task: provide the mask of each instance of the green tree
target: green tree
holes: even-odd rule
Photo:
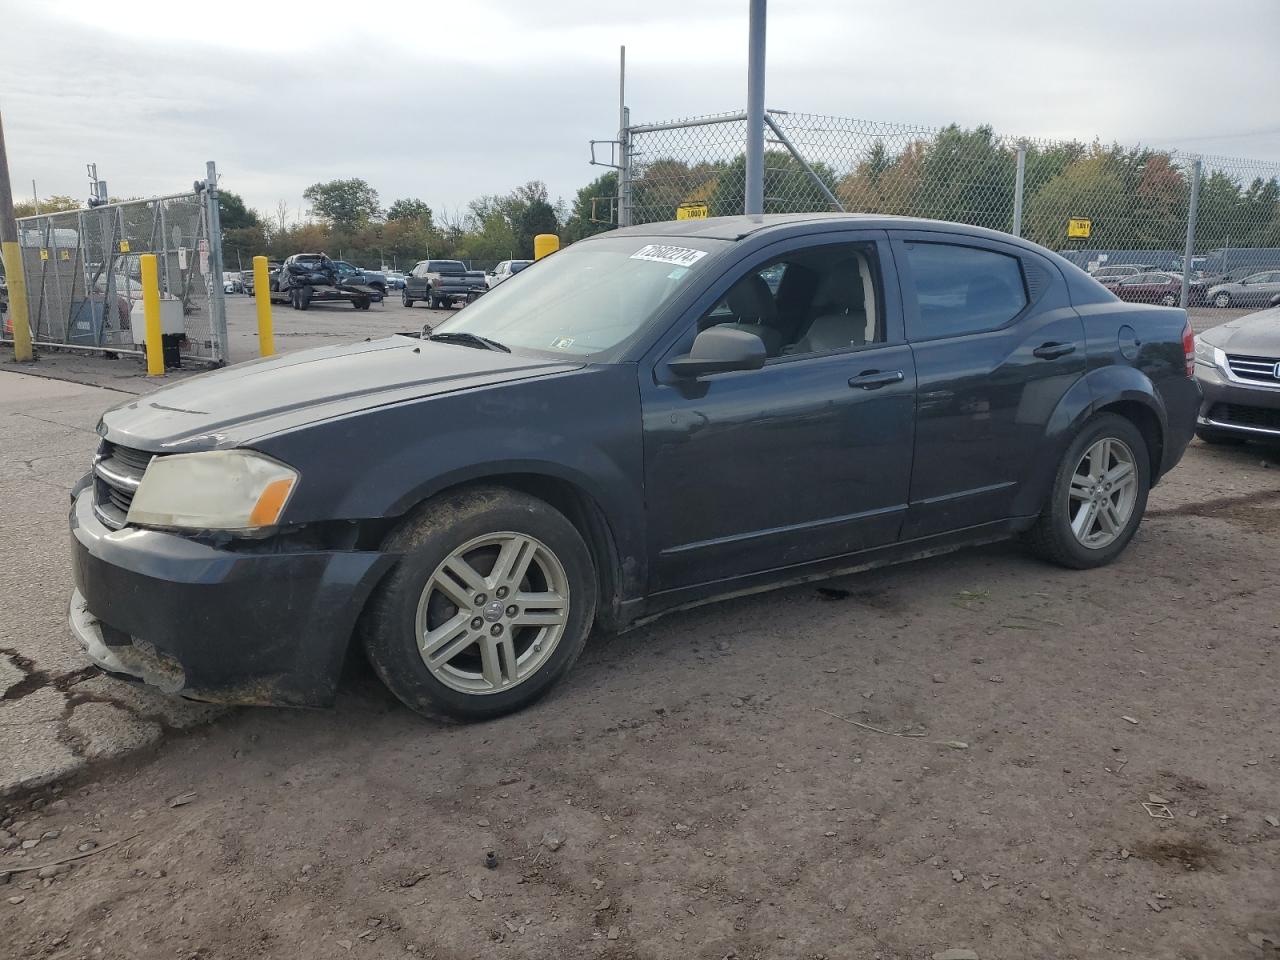
[[[433,221],[433,212],[427,203],[419,199],[404,198],[395,200],[386,211],[386,221],[421,220],[430,225]]]
[[[570,214],[563,225],[564,239],[568,244],[611,229],[617,224],[618,173],[610,170],[578,190]]]
[[[833,209],[826,197],[795,158],[787,150],[766,150],[764,157],[764,213],[826,211]],[[745,201],[745,155],[740,154],[719,173],[710,195],[710,213],[714,216],[734,215],[743,213]],[[824,163],[815,162],[810,165],[817,177],[832,191],[836,186],[836,179],[831,169]],[[673,208],[667,218],[674,218],[675,212]],[[680,202],[690,202],[687,197]]]
[[[38,203],[40,214],[80,210],[83,205],[77,200],[71,197],[63,195],[56,195],[40,199]],[[14,202],[14,217],[19,218],[33,216],[37,213],[35,200]]]
[[[260,222],[260,218],[256,211],[246,208],[243,199],[236,193],[220,189],[218,193],[218,201],[220,223],[224,231],[257,226]]]
[[[363,226],[378,216],[380,212],[378,193],[362,178],[349,178],[310,185],[303,193],[304,198],[309,201],[316,216],[335,227],[351,230]]]

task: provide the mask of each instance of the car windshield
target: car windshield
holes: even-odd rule
[[[728,241],[685,238],[610,237],[574,244],[530,267],[519,283],[502,284],[435,330],[475,334],[513,347],[573,356],[584,356],[611,349],[635,334],[657,311],[703,267],[707,256],[728,246]]]

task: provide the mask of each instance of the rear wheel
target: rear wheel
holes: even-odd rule
[[[544,501],[502,487],[487,487],[451,494],[426,504],[390,537],[384,548],[402,559],[376,591],[361,627],[366,652],[373,667],[390,690],[409,707],[424,714],[443,714],[463,720],[482,720],[515,711],[538,699],[567,672],[582,648],[595,615],[596,575],[588,549],[572,523]]]
[[[298,290],[297,298],[298,300],[298,309],[303,310],[308,310],[311,302],[312,294],[312,290],[310,286],[304,286]]]
[[[1116,414],[1104,413],[1089,421],[1068,448],[1058,468],[1050,495],[1034,527],[1026,535],[1031,548],[1043,558],[1064,566],[1082,569],[1106,565],[1122,552],[1134,534],[1145,510],[1150,481],[1149,451],[1141,433],[1131,421]]]
[[[297,288],[293,288],[289,291],[290,303],[291,307],[296,310],[300,309],[299,300],[299,296]]]

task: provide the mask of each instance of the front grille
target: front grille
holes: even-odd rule
[[[94,461],[95,512],[102,522],[113,529],[121,529],[125,524],[129,508],[147,467],[155,454],[122,446],[103,440]]]
[[[1280,432],[1280,409],[1261,408],[1247,405],[1227,403],[1220,403],[1213,406],[1208,418],[1219,423]]]
[[[1280,378],[1276,375],[1277,365],[1280,361],[1276,358],[1236,355],[1228,354],[1227,359],[1228,365],[1232,373],[1238,378],[1275,383],[1280,382]]]

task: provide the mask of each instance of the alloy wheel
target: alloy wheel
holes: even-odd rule
[[[1104,437],[1088,447],[1078,462],[1070,481],[1068,510],[1073,534],[1083,546],[1093,549],[1102,549],[1114,542],[1124,530],[1133,512],[1137,497],[1137,471],[1133,452],[1125,442],[1113,437]]]
[[[570,604],[568,578],[562,563],[544,543],[524,534],[507,531],[476,537],[456,549],[435,569],[424,588],[417,609],[415,628],[419,652],[430,673],[443,684],[462,693],[483,695],[505,691],[531,677],[546,663],[565,634]]]

